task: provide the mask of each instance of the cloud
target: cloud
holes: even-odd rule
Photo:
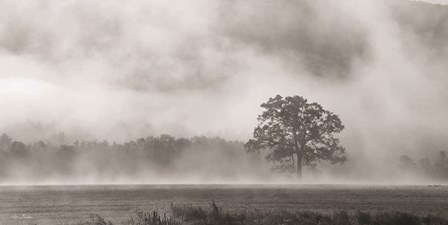
[[[254,1],[190,0],[181,2],[159,1],[59,1],[51,0],[20,1],[0,1],[0,69],[1,129],[20,139],[31,140],[46,138],[53,132],[64,131],[74,138],[96,138],[123,141],[143,136],[166,133],[184,136],[207,134],[242,140],[249,138],[260,110],[259,105],[273,95],[303,95],[340,115],[347,128],[342,138],[351,157],[372,166],[365,169],[377,168],[384,163],[394,164],[397,155],[405,153],[420,156],[431,150],[446,148],[448,97],[446,71],[448,24],[448,10],[444,7],[404,1],[289,1]],[[48,124],[48,132],[24,132],[37,123]]]

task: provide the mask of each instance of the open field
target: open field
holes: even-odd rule
[[[353,211],[357,210],[370,211],[405,211],[423,215],[428,213],[448,215],[448,187],[408,186],[359,186],[337,185],[304,185],[296,186],[290,185],[284,186],[274,185],[264,186],[260,185],[250,186],[215,185],[160,185],[156,186],[38,186],[18,187],[6,186],[0,187],[0,224],[70,224],[88,220],[91,213],[100,215],[113,222],[121,222],[129,219],[131,212],[137,210],[148,211],[170,212],[170,204],[190,204],[197,206],[208,207],[213,200],[225,210],[231,212],[238,212],[255,209],[269,211],[286,209],[291,210],[307,210],[325,212],[341,210]]]

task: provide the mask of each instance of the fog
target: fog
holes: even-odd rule
[[[110,1],[0,0],[0,130],[15,139],[28,143],[52,139],[55,133],[64,132],[66,144],[81,139],[122,143],[142,137],[170,134],[177,137],[214,136],[245,142],[251,137],[262,102],[275,95],[300,95],[317,102],[340,116],[346,128],[340,137],[350,160],[343,166],[321,165],[323,173],[312,182],[415,183],[434,182],[422,176],[402,171],[398,167],[400,155],[408,155],[416,160],[426,157],[436,158],[439,151],[448,150],[448,79],[446,75],[448,52],[448,6],[401,0],[386,1],[326,0],[317,1],[265,0],[226,1],[222,0],[186,0],[181,2],[154,0]],[[289,182],[289,178],[266,172],[261,174],[246,172],[264,168],[264,164],[250,167],[249,161],[233,162],[229,160],[228,164],[221,162],[218,166],[223,171],[233,166],[245,171],[236,176],[207,178],[215,174],[200,173],[198,168],[181,182]],[[116,181],[85,170],[63,181],[50,176],[45,182],[107,183]],[[130,175],[116,182],[130,183],[173,182],[180,180],[175,177],[144,174]],[[193,165],[200,162],[206,165],[215,161],[193,157],[183,161]],[[9,177],[4,183],[13,182],[28,183]],[[212,159],[219,159],[225,153],[217,152]]]

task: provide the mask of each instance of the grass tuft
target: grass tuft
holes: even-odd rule
[[[126,225],[222,225],[271,225],[275,224],[288,225],[448,225],[448,220],[445,216],[437,215],[419,215],[408,212],[373,212],[357,211],[353,212],[343,211],[336,211],[329,213],[310,211],[292,211],[284,210],[264,211],[255,210],[230,213],[231,212],[225,212],[213,202],[209,208],[204,208],[191,205],[175,205],[171,204],[171,215],[163,214],[163,216],[156,211],[150,213],[138,212],[133,215]],[[92,215],[92,222],[83,223],[80,225],[114,225],[109,221],[107,221],[98,215]]]

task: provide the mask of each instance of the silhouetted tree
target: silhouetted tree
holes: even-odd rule
[[[0,148],[3,148],[9,146],[11,144],[12,140],[9,136],[4,133],[0,136]]]
[[[440,151],[439,154],[439,159],[437,163],[436,161],[435,168],[436,172],[440,178],[445,179],[447,179],[448,177],[448,161],[447,152],[445,151]]]
[[[204,169],[202,162],[207,159],[213,166],[206,168],[208,174],[231,177],[245,165],[250,158],[244,158],[244,143],[240,142],[230,141],[217,137],[210,138],[206,137],[176,138],[169,135],[152,136],[129,141],[121,144],[114,143],[110,145],[107,141],[89,140],[78,140],[71,144],[61,144],[57,142],[45,142],[41,141],[30,143],[24,143],[12,140],[6,135],[0,136],[0,140],[6,146],[0,149],[0,181],[11,176],[24,176],[21,178],[31,178],[35,179],[46,178],[63,178],[72,175],[77,176],[87,171],[92,174],[106,176],[116,175],[137,176],[150,171],[162,175],[170,175],[175,173],[186,174],[192,171],[199,171]],[[197,163],[189,163],[189,159]],[[260,163],[260,161],[249,161],[255,163]],[[231,166],[227,163],[231,161]],[[194,161],[198,159],[203,161]]]
[[[430,159],[427,157],[420,159],[419,164],[420,168],[422,169],[424,174],[427,176],[432,176],[433,174],[434,169],[433,168]]]
[[[23,143],[18,141],[13,141],[10,146],[10,150],[11,154],[15,157],[20,158],[24,157],[28,155],[28,150],[27,146]]]
[[[319,160],[324,160],[333,163],[342,163],[346,161],[345,153],[345,149],[341,146],[338,138],[333,135],[342,131],[344,127],[338,116],[322,108],[322,106],[316,103],[308,103],[307,99],[300,96],[296,96],[283,98],[282,96],[278,95],[260,106],[265,109],[258,118],[259,125],[254,129],[253,138],[248,141],[245,145],[248,151],[258,151],[261,149],[268,149],[272,151],[266,156],[267,161],[280,162],[280,166],[274,166],[274,170],[285,171],[293,171],[295,167],[298,177],[302,178],[302,164],[309,166],[313,162]]]
[[[417,167],[417,163],[410,157],[406,155],[402,155],[400,158],[400,162],[399,167],[407,171],[415,171]]]

